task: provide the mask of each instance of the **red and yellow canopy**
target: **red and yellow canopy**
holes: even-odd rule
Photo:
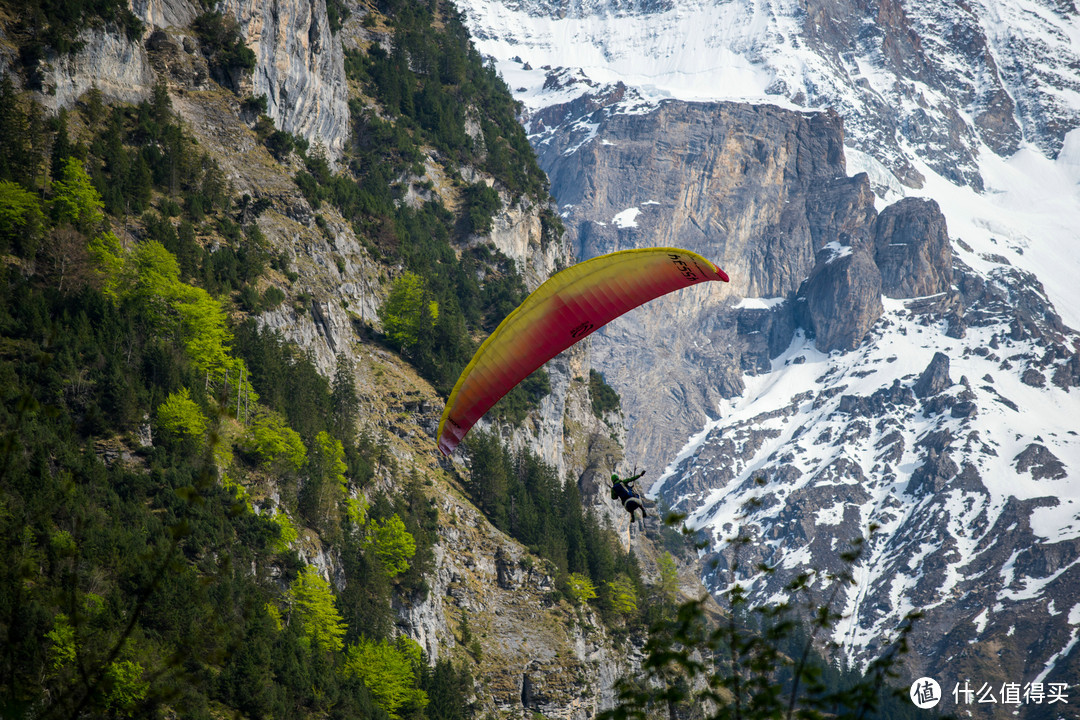
[[[552,276],[510,313],[480,347],[460,376],[447,402],[438,431],[438,447],[443,454],[450,455],[473,425],[507,392],[554,356],[622,314],[659,296],[705,281],[729,281],[726,273],[699,254],[676,248],[645,248],[614,252],[575,265]]]

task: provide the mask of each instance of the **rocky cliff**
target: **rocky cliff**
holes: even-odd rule
[[[324,2],[288,2],[282,3],[226,2],[215,9],[236,20],[245,45],[254,51],[256,60],[254,72],[244,80],[244,91],[254,97],[266,97],[268,115],[281,129],[323,146],[330,157],[340,156],[348,133],[347,91],[340,38],[331,32]],[[177,53],[187,54],[186,64],[192,66],[185,89],[212,90],[210,74],[198,56],[199,43],[190,23],[206,9],[187,0],[139,0],[132,3],[132,11],[144,24],[144,37],[134,41],[114,30],[96,27],[82,32],[83,49],[71,56],[54,57],[43,97],[53,108],[69,106],[93,86],[99,88],[105,98],[127,103],[147,98],[157,77],[151,71],[147,45],[143,41],[157,31],[166,31]]]
[[[826,349],[855,347],[880,315],[880,273],[875,262],[875,199],[865,175],[849,178],[844,164],[842,127],[836,115],[798,113],[767,106],[668,101],[647,112],[623,113],[617,105],[598,109],[567,131],[538,146],[539,160],[551,178],[570,237],[581,258],[630,247],[654,245],[685,247],[706,255],[730,273],[731,284],[694,288],[650,304],[607,326],[593,343],[599,362],[627,400],[630,451],[635,457],[652,458],[652,470],[662,467],[665,449],[678,446],[712,414],[720,398],[741,392],[743,371],[768,368],[768,359],[788,343],[797,317]],[[787,309],[771,313],[766,330],[747,328],[755,323],[752,307],[723,312],[745,296]],[[891,236],[891,226],[881,229],[882,237]]]

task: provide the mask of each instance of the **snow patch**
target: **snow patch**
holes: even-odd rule
[[[641,213],[640,209],[636,207],[631,207],[615,215],[612,219],[612,223],[617,227],[622,229],[638,227],[636,220]]]

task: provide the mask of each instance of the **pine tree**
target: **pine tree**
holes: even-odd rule
[[[356,392],[352,366],[347,357],[340,353],[337,358],[337,363],[332,385],[331,400],[333,414],[332,423],[332,429],[335,436],[348,443],[352,444],[356,434],[356,421],[359,411],[359,403]]]

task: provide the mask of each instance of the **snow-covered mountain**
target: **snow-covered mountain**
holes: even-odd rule
[[[580,258],[633,245],[682,244],[712,257],[732,274],[731,287],[696,292],[640,310],[605,329],[593,342],[597,361],[625,398],[630,453],[667,469],[653,488],[714,538],[718,571],[705,579],[718,592],[732,582],[730,537],[739,529],[754,534],[753,557],[779,568],[753,588],[764,599],[807,566],[835,569],[848,541],[874,528],[844,602],[848,619],[835,637],[849,660],[865,659],[910,608],[925,611],[910,661],[912,673],[934,673],[948,690],[956,683],[1075,683],[1080,674],[1080,322],[1080,14],[1071,2],[788,1],[547,3],[465,0],[460,3],[479,50],[491,56],[524,107],[524,117]],[[1068,717],[1061,706],[984,704],[947,711]]]

